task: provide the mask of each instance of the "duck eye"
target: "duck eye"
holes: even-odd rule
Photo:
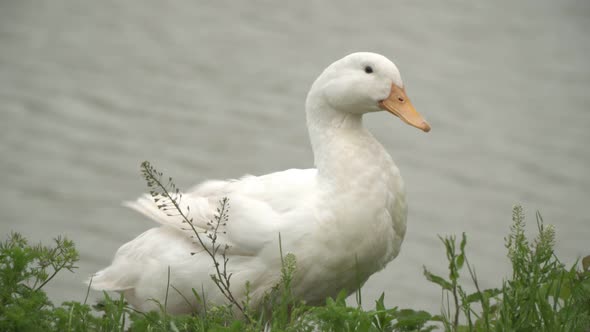
[[[364,69],[364,71],[368,74],[373,73],[373,68],[370,66],[366,66]]]

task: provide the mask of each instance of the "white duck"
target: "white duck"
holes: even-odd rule
[[[372,53],[353,53],[331,64],[313,84],[306,100],[307,125],[314,154],[315,169],[293,169],[261,176],[247,176],[239,180],[205,182],[183,194],[183,204],[189,204],[195,227],[207,231],[221,199],[226,196],[230,202],[229,219],[217,243],[228,244],[228,272],[232,273],[231,292],[238,301],[244,300],[246,282],[250,283],[251,305],[258,306],[265,293],[279,282],[281,265],[278,238],[281,233],[283,252],[294,253],[297,263],[293,286],[294,295],[310,304],[322,304],[327,296],[334,296],[343,289],[353,292],[372,275],[397,256],[406,230],[407,209],[403,183],[398,169],[385,149],[362,125],[362,114],[386,110],[408,124],[427,132],[431,128],[416,111],[407,96],[398,68],[385,57]],[[191,289],[205,294],[208,303],[219,304],[227,302],[211,279],[214,269],[212,261],[178,217],[171,217],[160,211],[149,194],[127,205],[163,225],[145,232],[119,249],[111,265],[95,274],[92,279],[93,289],[122,292],[130,304],[142,311],[157,309],[154,299],[164,303],[170,268],[170,285],[166,309],[172,313],[187,313],[199,308]]]

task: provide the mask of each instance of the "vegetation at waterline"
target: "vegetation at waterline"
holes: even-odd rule
[[[440,286],[442,291],[442,307],[439,313],[385,307],[383,294],[372,310],[361,309],[361,294],[357,291],[357,306],[348,306],[345,301],[346,291],[334,299],[328,298],[324,306],[310,307],[294,298],[291,292],[291,280],[297,269],[296,256],[287,253],[283,257],[282,280],[273,290],[264,311],[254,313],[246,303],[238,303],[231,294],[224,294],[230,304],[223,306],[210,306],[201,312],[192,315],[172,316],[167,313],[165,302],[160,304],[160,310],[147,313],[137,312],[126,304],[123,298],[105,293],[103,301],[94,305],[84,302],[64,302],[61,306],[53,305],[43,288],[63,270],[74,271],[79,257],[73,243],[65,238],[57,238],[52,246],[32,245],[18,233],[12,233],[0,245],[0,331],[283,331],[430,331],[442,329],[446,331],[590,331],[590,255],[568,268],[554,254],[555,229],[544,224],[540,214],[536,214],[538,235],[530,241],[525,235],[524,213],[520,206],[513,208],[513,223],[506,239],[507,256],[512,266],[512,275],[499,283],[497,288],[481,289],[474,266],[467,258],[467,238],[464,233],[459,240],[454,236],[441,237],[448,264],[448,276],[433,275],[425,266],[424,273],[427,280]],[[232,264],[224,254],[225,248],[216,244],[216,232],[220,223],[231,221],[224,206],[228,201],[222,201],[215,220],[211,221],[211,231],[205,234],[206,238],[197,240],[209,245],[211,259],[220,267],[212,277],[221,292],[229,292],[230,275],[226,273],[225,264]],[[151,165],[144,163],[142,169],[153,197],[159,201],[162,209],[172,208],[184,213],[180,206],[181,199],[170,177],[164,185],[162,173],[157,172]],[[184,215],[188,224],[192,222],[189,215]],[[197,290],[192,295],[200,299]]]

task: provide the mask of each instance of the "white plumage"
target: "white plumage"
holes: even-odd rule
[[[362,125],[363,113],[387,110],[409,124],[426,131],[431,129],[415,110],[407,97],[399,72],[395,65],[383,56],[372,53],[354,53],[330,65],[313,84],[306,100],[307,125],[314,153],[315,169],[293,169],[261,176],[247,176],[239,180],[223,181],[207,181],[184,193],[182,203],[188,206],[196,228],[208,230],[207,222],[213,218],[220,200],[226,196],[229,200],[229,220],[219,235],[218,243],[228,244],[228,271],[232,273],[231,292],[240,301],[245,295],[245,283],[250,282],[250,295],[254,306],[258,305],[266,292],[279,282],[281,265],[278,240],[281,233],[283,252],[294,253],[297,261],[293,290],[295,295],[311,304],[322,304],[327,296],[335,296],[342,288],[352,292],[363,282],[397,256],[406,230],[406,204],[403,183],[398,169],[387,152]],[[95,274],[92,279],[93,289],[123,292],[129,303],[141,310],[158,309],[153,299],[164,302],[170,268],[170,286],[167,308],[170,313],[186,313],[198,308],[192,289],[205,294],[208,303],[220,304],[226,301],[209,277],[214,271],[213,262],[196,241],[180,217],[170,217],[160,210],[149,194],[127,205],[162,225],[146,232],[119,248],[111,265]]]

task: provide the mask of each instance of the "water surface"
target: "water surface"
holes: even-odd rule
[[[45,2],[20,0],[0,2],[0,234],[18,230],[35,241],[47,241],[62,233],[75,240],[82,255],[77,274],[63,274],[47,287],[52,298],[59,303],[65,299],[83,300],[85,293],[84,278],[108,264],[117,248],[155,224],[119,205],[146,190],[138,171],[141,160],[149,160],[175,178],[178,185],[185,188],[209,178],[236,178],[246,173],[259,174],[295,167],[312,167],[312,158],[304,121],[303,102],[310,84],[327,64],[353,51],[366,50],[382,53],[398,63],[414,105],[432,124],[432,133],[425,134],[384,113],[367,116],[366,124],[394,157],[405,178],[410,206],[408,232],[399,258],[367,282],[362,293],[367,306],[385,290],[387,304],[438,311],[441,292],[422,279],[422,264],[441,274],[447,264],[436,234],[468,233],[470,261],[475,265],[483,287],[496,286],[509,271],[502,240],[509,228],[512,204],[522,203],[531,216],[537,208],[558,230],[558,254],[569,262],[590,252],[588,223],[590,143],[590,70],[588,65],[590,20],[589,1],[415,1],[357,3],[353,1],[302,1],[280,4],[271,1],[239,2],[80,1],[68,0]]]

